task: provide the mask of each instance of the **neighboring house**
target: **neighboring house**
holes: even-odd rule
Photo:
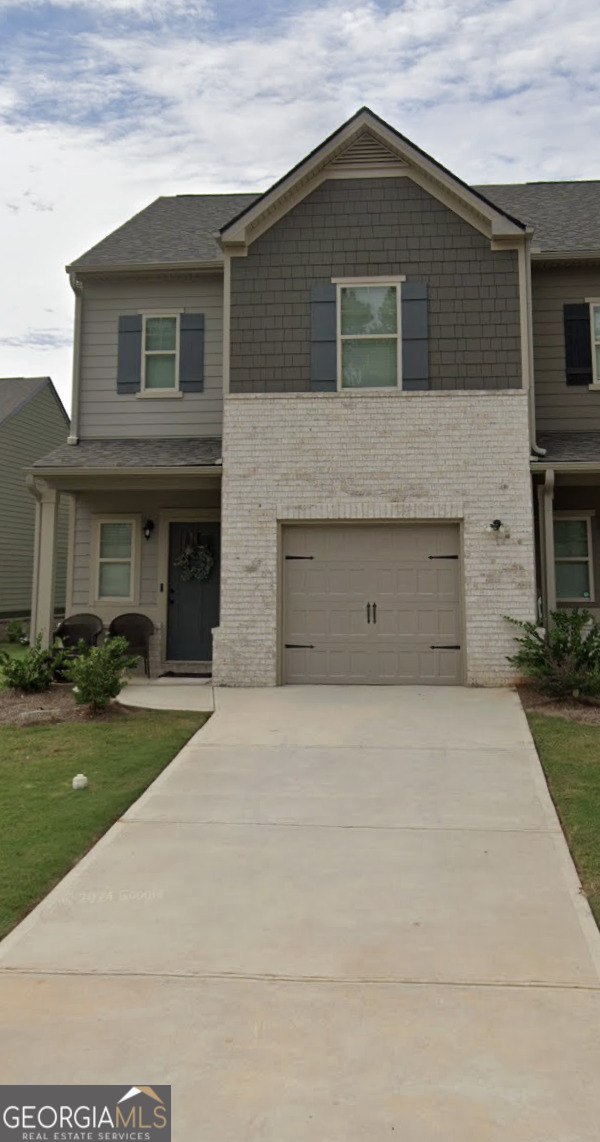
[[[68,267],[76,297],[73,425],[71,440],[32,468],[47,489],[72,494],[75,506],[66,609],[95,611],[107,623],[121,611],[141,611],[154,621],[153,671],[209,671],[222,685],[272,685],[280,683],[509,683],[513,632],[503,616],[531,619],[538,608],[597,601],[600,492],[600,187],[586,183],[470,187],[365,108],[263,194],[160,198]],[[47,630],[49,618],[38,605],[38,629]]]
[[[56,448],[68,439],[69,420],[52,382],[49,377],[21,378],[0,378],[0,619],[29,618],[32,595],[32,581],[34,565],[35,502],[27,489],[24,469],[30,466],[51,448]],[[52,603],[53,611],[64,608],[67,543],[67,508],[65,503],[58,523],[54,585]]]

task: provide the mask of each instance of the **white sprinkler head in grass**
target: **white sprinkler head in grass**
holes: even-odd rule
[[[72,787],[74,790],[87,788],[88,784],[88,780],[86,776],[82,774],[78,774],[73,778],[72,783]]]

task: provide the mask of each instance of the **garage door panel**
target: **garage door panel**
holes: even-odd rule
[[[336,525],[290,527],[284,531],[284,556],[301,555],[305,558],[284,558],[284,679],[289,682],[353,684],[367,683],[390,684],[408,683],[455,684],[461,681],[461,628],[459,598],[459,534],[456,525],[393,525]],[[374,618],[373,603],[377,603],[377,622]]]

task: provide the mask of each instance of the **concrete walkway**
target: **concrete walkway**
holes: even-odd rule
[[[213,685],[210,678],[184,677],[163,677],[156,679],[137,678],[133,677],[121,691],[117,699],[123,705],[136,708],[200,712],[211,713],[214,709]]]
[[[327,687],[217,692],[215,715],[141,799],[49,897],[1,946],[2,1082],[172,1083],[175,1142],[418,1142],[597,1142],[600,1116],[600,938],[581,894],[516,695],[506,691]]]

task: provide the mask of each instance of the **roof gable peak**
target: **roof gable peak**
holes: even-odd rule
[[[523,236],[527,228],[473,189],[369,109],[363,107],[253,203],[226,224],[220,231],[220,244],[225,248],[243,250],[322,182],[325,178],[350,177],[375,177],[379,175],[408,176],[418,182],[452,209],[464,216],[483,233],[494,239],[513,239]]]

